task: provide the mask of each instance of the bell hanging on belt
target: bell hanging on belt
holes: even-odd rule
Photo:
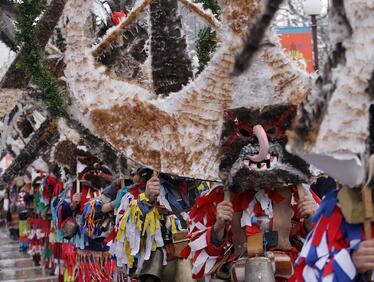
[[[144,266],[139,275],[139,281],[144,282],[156,282],[161,281],[161,277],[163,268],[163,253],[160,249],[156,249],[156,251],[152,252],[150,259],[144,262]]]
[[[253,257],[248,259],[247,258],[245,269],[245,282],[275,282],[274,273],[274,272],[271,260],[265,257]]]

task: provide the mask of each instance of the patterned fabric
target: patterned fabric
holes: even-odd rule
[[[39,255],[42,253],[43,243],[46,235],[45,233],[46,229],[44,228],[43,227],[43,220],[39,218],[33,218],[28,220],[28,223],[30,227],[30,232],[28,237],[29,243],[29,254],[33,256],[34,255]]]
[[[189,223],[190,239],[189,248],[184,251],[184,257],[191,256],[194,266],[192,271],[194,279],[200,278],[204,276],[210,276],[214,266],[224,258],[224,253],[227,247],[232,245],[232,233],[230,225],[226,227],[226,235],[225,240],[222,244],[218,246],[212,242],[212,233],[216,218],[216,205],[224,200],[224,192],[222,187],[217,187],[198,198],[194,206],[189,213],[190,219]],[[242,212],[241,226],[245,231],[247,236],[253,235],[261,231],[261,226],[253,222],[253,218],[257,218],[266,216],[271,224],[273,216],[272,204],[283,200],[282,196],[276,192],[270,189],[258,189],[234,194],[232,198],[233,207],[235,212]],[[292,227],[290,239],[297,239],[305,237],[305,232],[303,222],[297,209],[298,196],[296,187],[291,189],[293,193],[291,203],[294,213],[292,220]],[[296,245],[290,250],[284,250],[290,255],[291,259],[295,260],[299,251],[301,250],[301,245]],[[318,197],[311,193],[310,194],[316,202],[319,203]],[[233,253],[233,248],[231,248],[232,252],[228,260],[234,260]]]
[[[137,269],[140,270],[144,262],[150,259],[152,251],[164,246],[159,218],[159,212],[157,208],[151,205],[148,205],[148,200],[144,193],[144,183],[138,183],[140,184],[135,184],[123,198],[116,219],[116,226],[114,243],[111,248],[111,253],[117,257],[117,264],[120,268],[125,266],[129,269],[134,268],[135,258],[138,258],[137,265]]]
[[[176,186],[164,179],[161,179],[161,185],[160,194],[157,199],[157,204],[150,203],[145,194],[145,183],[140,183],[136,184],[129,189],[127,193],[123,196],[117,212],[116,221],[116,226],[111,235],[107,237],[107,242],[111,245],[110,252],[117,257],[117,266],[122,269],[127,276],[134,270],[138,272],[143,268],[144,263],[148,261],[152,258],[151,254],[158,249],[162,250],[163,254],[163,265],[167,265],[167,260],[173,258],[178,257],[180,253],[175,253],[173,244],[171,243],[173,235],[181,231],[187,232],[186,227],[186,223],[188,219],[188,214],[184,211],[189,209],[188,205],[189,193],[206,189],[204,185],[198,189],[194,186],[192,190],[184,181],[180,183]]]
[[[27,250],[28,248],[28,237],[30,230],[30,228],[27,222],[27,220],[19,220],[18,224],[19,232],[19,246],[21,250]]]
[[[303,248],[297,261],[294,275],[290,281],[339,281],[363,281],[363,277],[359,275],[351,257],[352,252],[358,248],[359,244],[363,238],[363,228],[362,224],[348,224],[344,218],[340,209],[337,197],[338,193],[337,188],[326,195],[321,204],[319,209],[313,219],[315,226],[313,230],[308,236]]]
[[[81,250],[77,250],[76,265],[75,282],[106,282],[115,281],[116,273],[116,268],[115,261],[111,255],[106,252],[102,252]]]

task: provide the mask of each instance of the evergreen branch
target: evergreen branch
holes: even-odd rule
[[[20,61],[18,67],[23,69],[34,84],[37,85],[41,93],[42,98],[47,105],[51,113],[58,116],[67,116],[66,102],[62,94],[57,81],[44,64],[43,59],[43,51],[37,39],[38,38],[37,33],[39,32],[36,25],[37,17],[41,15],[45,8],[41,0],[28,0],[18,4],[17,9],[19,14],[17,18],[17,27],[18,31],[16,36],[19,43],[22,47],[22,56]]]

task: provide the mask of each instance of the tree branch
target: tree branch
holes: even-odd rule
[[[61,16],[67,0],[53,0],[46,10],[42,17],[37,26],[36,37],[40,47],[43,51],[53,33],[53,31],[59,20]],[[23,88],[27,86],[29,82],[29,79],[24,69],[18,67],[19,64],[23,56],[25,51],[21,49],[16,58],[11,65],[2,80],[0,86],[4,88]]]

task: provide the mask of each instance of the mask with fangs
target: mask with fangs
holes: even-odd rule
[[[241,192],[248,189],[266,187],[276,188],[291,184],[296,184],[308,181],[310,175],[309,166],[305,161],[298,157],[287,152],[285,146],[287,143],[287,137],[286,132],[289,128],[296,114],[297,108],[293,105],[272,105],[254,109],[244,108],[233,109],[226,112],[221,139],[221,153],[220,176],[224,183],[232,192]]]

